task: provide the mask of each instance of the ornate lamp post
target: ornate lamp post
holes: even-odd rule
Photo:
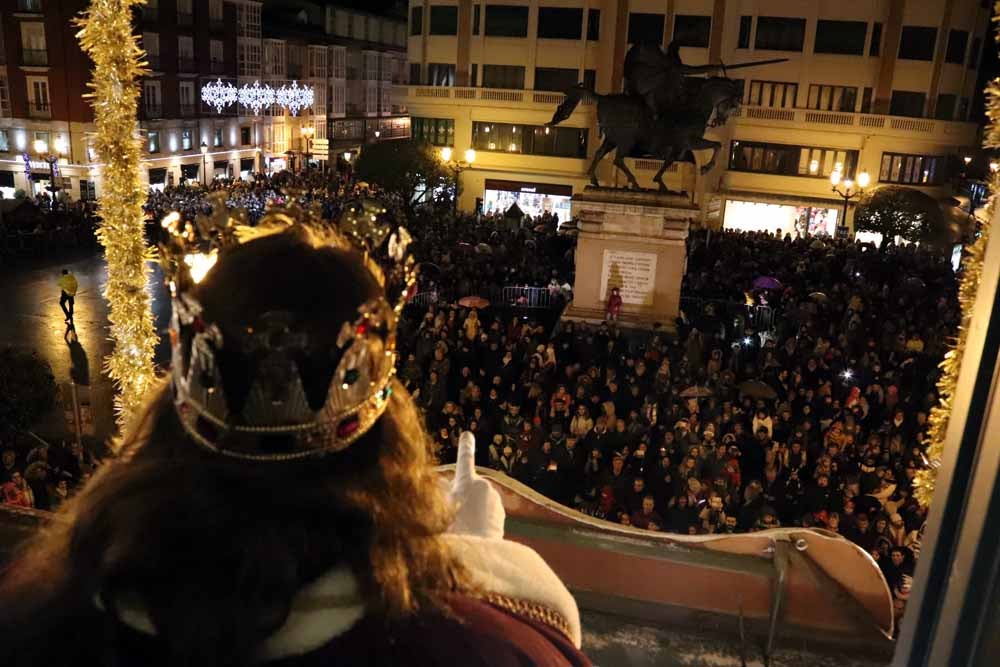
[[[839,168],[833,171],[830,176],[830,180],[833,192],[840,196],[843,200],[842,219],[841,224],[846,230],[847,224],[848,205],[850,201],[860,197],[870,182],[870,178],[868,172],[864,170],[859,173],[857,179],[857,188],[855,188],[855,182],[850,178],[842,180],[842,174]],[[842,183],[843,189],[837,187]]]
[[[315,133],[315,128],[310,125],[301,128],[301,133],[305,141],[305,152],[303,156],[303,161],[302,170],[303,172],[308,165],[308,161],[311,156],[311,140]]]
[[[58,173],[57,163],[61,156],[65,154],[67,149],[65,139],[59,138],[54,143],[55,153],[50,153],[49,146],[47,142],[41,139],[35,140],[33,144],[34,150],[41,160],[48,164],[50,180],[49,185],[46,189],[52,193],[52,197],[55,198],[56,194],[61,188],[57,185],[56,180]]]
[[[475,161],[476,157],[476,153],[474,149],[470,148],[465,151],[464,156],[465,160],[459,160],[453,159],[454,156],[452,148],[446,146],[441,149],[440,156],[443,162],[453,171],[455,191],[453,199],[453,215],[457,215],[457,205],[459,190],[459,180],[461,172],[471,167]]]
[[[202,154],[202,182],[205,187],[207,187],[207,172],[206,161],[208,150],[208,146],[206,142],[202,141],[200,145],[200,149]]]

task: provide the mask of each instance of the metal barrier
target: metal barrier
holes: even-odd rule
[[[470,295],[483,297],[496,307],[505,307],[539,309],[546,309],[560,306],[560,299],[554,298],[548,287],[518,286],[506,286],[502,287],[484,287],[476,293]],[[442,305],[452,303],[458,300],[438,290],[429,290],[415,294],[407,304],[420,308],[428,308],[434,305]]]
[[[436,291],[426,291],[415,294],[409,301],[408,304],[423,308],[428,308],[442,300],[438,292]]]
[[[526,308],[549,308],[552,304],[552,296],[548,287],[512,286],[504,286],[502,296],[502,301],[503,305]]]
[[[747,329],[755,333],[769,332],[775,329],[777,322],[777,317],[773,307],[761,305],[752,305],[719,299],[706,299],[695,297],[682,297],[680,300],[682,309],[689,318],[694,318],[709,314],[713,314],[730,322],[740,319]]]

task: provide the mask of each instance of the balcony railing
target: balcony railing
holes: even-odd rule
[[[409,85],[401,87],[404,94],[397,97],[406,97],[411,102],[423,98],[428,98],[487,101],[491,104],[513,104],[518,105],[531,104],[544,105],[548,107],[560,104],[565,97],[562,93],[542,91],[472,87],[454,87]],[[591,100],[585,99],[581,102],[581,106],[591,106],[595,103]]]
[[[216,60],[210,60],[210,72],[213,74],[221,74],[225,73],[226,67],[224,61]]]
[[[147,54],[147,60],[149,68],[154,71],[158,71],[161,70],[161,57],[157,54]]]
[[[156,104],[145,104],[141,107],[144,119],[148,120],[159,119],[163,117],[162,109],[162,105]]]
[[[303,69],[301,64],[297,64],[289,63],[287,66],[287,74],[288,78],[293,79],[301,79]]]
[[[17,11],[22,12],[32,12],[39,13],[43,11],[43,0],[17,0]]]
[[[48,66],[48,59],[47,50],[41,49],[22,49],[22,64],[28,66]]]
[[[903,134],[916,134],[936,137],[962,145],[972,145],[975,141],[976,127],[975,123],[883,115],[811,110],[794,108],[790,109],[750,106],[743,106],[734,115],[738,124],[755,125],[759,121],[765,121],[767,125],[793,127],[827,132],[834,131],[843,131],[868,133],[874,130],[882,134],[898,135]]]
[[[193,14],[191,13],[178,11],[177,16],[177,26],[191,26],[193,23]]]
[[[196,59],[187,57],[178,57],[178,72],[187,73],[192,73],[198,71]]]
[[[179,107],[180,115],[183,117],[191,117],[196,115],[197,111],[197,105],[193,104],[186,104],[182,103]]]
[[[48,101],[31,101],[28,105],[29,116],[33,118],[51,118],[51,106]]]

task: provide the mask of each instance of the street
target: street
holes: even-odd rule
[[[0,266],[0,345],[11,345],[34,350],[51,364],[59,388],[68,387],[71,376],[76,378],[82,399],[89,397],[92,408],[96,438],[105,439],[114,432],[111,381],[101,372],[103,360],[112,348],[108,330],[108,308],[102,294],[108,276],[102,250],[78,250],[37,257],[14,258]],[[56,283],[63,268],[69,269],[77,278],[80,287],[75,300],[74,321],[80,346],[71,346],[67,341],[67,328],[59,303],[60,291]],[[169,300],[157,267],[150,281],[154,313],[161,342],[157,349],[157,362],[165,361],[169,354],[165,333],[170,311]],[[60,404],[36,429],[44,437],[64,437],[69,435]]]

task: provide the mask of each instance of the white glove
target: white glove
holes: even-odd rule
[[[449,498],[456,510],[455,519],[448,532],[467,534],[488,538],[502,539],[504,534],[505,511],[499,494],[489,481],[479,475],[475,468],[475,436],[467,431],[460,435],[455,473],[449,494]]]

